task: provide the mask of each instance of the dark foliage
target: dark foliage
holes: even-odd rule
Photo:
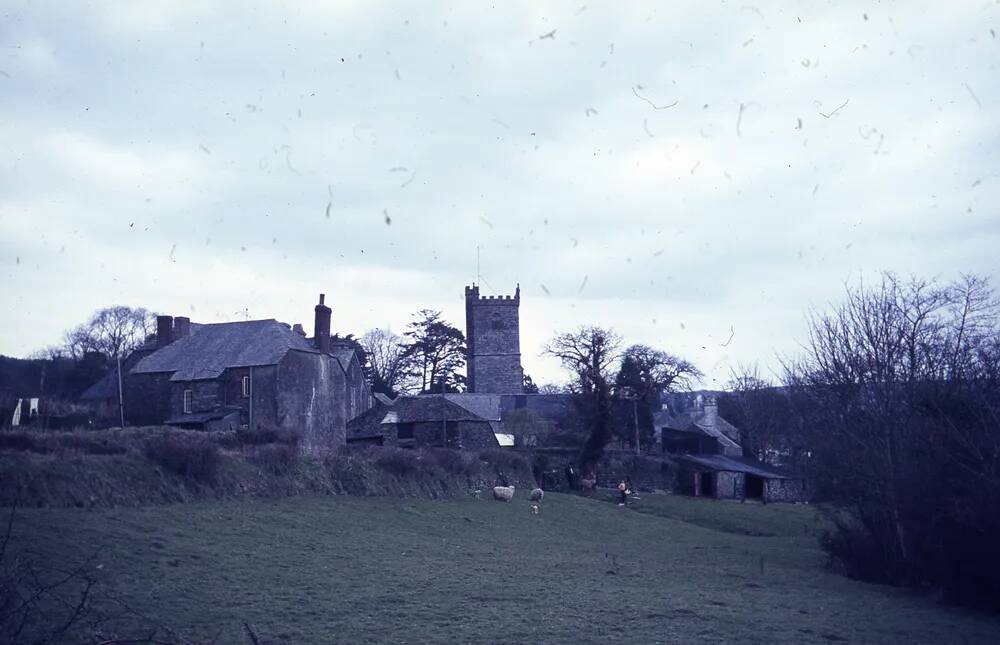
[[[114,439],[97,433],[83,432],[78,433],[58,432],[24,432],[8,431],[0,433],[0,450],[6,450],[41,453],[68,452],[78,452],[97,455],[118,455],[128,453],[128,447],[121,442]]]
[[[152,438],[145,443],[144,452],[145,456],[165,470],[197,482],[210,483],[215,479],[221,461],[221,457],[218,446],[205,438],[183,437],[165,435]]]
[[[254,429],[246,428],[240,428],[236,430],[236,437],[241,445],[258,446],[269,444],[281,444],[291,446],[297,446],[301,438],[299,433],[271,426],[261,425]]]
[[[807,357],[789,368],[786,385],[791,434],[806,437],[812,456],[808,465],[822,496],[838,504],[844,514],[823,544],[848,575],[871,581],[939,587],[953,601],[1000,610],[1000,553],[995,543],[1000,527],[1000,331],[997,327],[997,303],[985,281],[970,275],[951,285],[885,275],[879,284],[848,289],[847,299],[831,312],[812,317]]]
[[[375,460],[375,464],[381,469],[392,474],[402,477],[411,475],[419,470],[421,466],[419,462],[417,453],[412,450],[391,448],[381,449],[380,453]]]
[[[465,453],[459,451],[439,448],[431,448],[423,450],[422,454],[424,461],[431,466],[437,467],[449,474],[456,475],[468,474],[472,469],[472,465],[470,460]]]
[[[0,432],[0,450],[27,451],[42,452],[36,449],[36,443],[30,434],[23,432]]]
[[[531,472],[531,464],[528,457],[518,453],[500,450],[490,450],[480,453],[480,459],[492,465],[499,471],[511,473],[520,472]]]
[[[252,461],[268,472],[277,475],[284,475],[294,471],[298,460],[298,449],[292,445],[272,443],[256,447],[252,456]]]

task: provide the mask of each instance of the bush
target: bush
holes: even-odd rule
[[[431,465],[438,467],[448,474],[460,475],[469,473],[472,469],[472,465],[466,455],[460,451],[437,448],[424,450],[423,455],[426,462]]]
[[[298,451],[296,447],[282,444],[268,444],[256,448],[252,457],[253,462],[268,472],[277,475],[286,475],[294,470],[298,460]]]
[[[144,451],[145,456],[165,470],[195,481],[210,482],[215,479],[221,460],[219,446],[201,437],[182,437],[166,435],[149,439],[145,444]]]
[[[32,436],[27,433],[21,432],[0,432],[0,450],[25,451],[32,451],[39,452],[41,447],[37,446]]]
[[[501,450],[491,450],[480,453],[480,459],[485,462],[492,464],[498,471],[513,472],[520,473],[531,472],[531,468],[528,458],[520,454]]]
[[[415,452],[411,450],[393,448],[383,450],[375,460],[376,466],[385,471],[401,477],[408,476],[418,471],[420,468],[419,460]]]
[[[113,437],[103,436],[92,436],[76,433],[63,433],[46,437],[45,443],[49,446],[47,451],[52,452],[58,450],[77,451],[95,455],[120,455],[128,452],[127,446],[115,441]]]
[[[894,581],[893,565],[881,543],[866,529],[859,523],[846,518],[833,518],[835,528],[824,533],[820,538],[820,545],[830,558],[830,565],[838,565],[848,577],[878,583],[890,583]]]
[[[257,428],[237,429],[236,434],[239,443],[243,445],[252,445],[256,446],[270,444],[281,444],[293,446],[297,446],[301,438],[299,433],[282,429],[268,425],[259,425]]]

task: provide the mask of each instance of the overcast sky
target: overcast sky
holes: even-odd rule
[[[584,323],[613,327],[629,342],[643,342],[693,360],[707,373],[705,387],[720,387],[738,364],[776,365],[775,356],[794,353],[804,334],[805,311],[838,299],[846,282],[887,270],[949,280],[964,271],[1000,277],[1000,4],[992,0],[912,2],[473,3],[271,2],[248,8],[229,2],[1,2],[0,7],[0,187],[1,354],[21,356],[59,341],[61,333],[104,305],[125,304],[208,322],[270,317],[312,328],[312,309],[321,291],[333,308],[333,329],[358,334],[378,325],[401,331],[413,311],[429,306],[464,328],[463,287],[476,279],[478,245],[483,293],[511,293],[520,282],[523,365],[537,382],[565,381],[558,365],[538,355],[545,339]]]

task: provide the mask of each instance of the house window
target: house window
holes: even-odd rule
[[[249,398],[251,393],[251,382],[249,376],[242,376],[242,394],[243,398]]]
[[[193,391],[189,389],[183,391],[183,413],[192,413]]]
[[[397,439],[414,439],[414,423],[403,423],[397,425]]]

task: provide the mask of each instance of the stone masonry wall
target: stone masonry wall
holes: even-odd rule
[[[466,327],[468,387],[470,392],[503,394],[523,394],[523,371],[520,361],[519,326],[519,291],[515,296],[491,297],[479,297],[478,287],[466,287]]]

